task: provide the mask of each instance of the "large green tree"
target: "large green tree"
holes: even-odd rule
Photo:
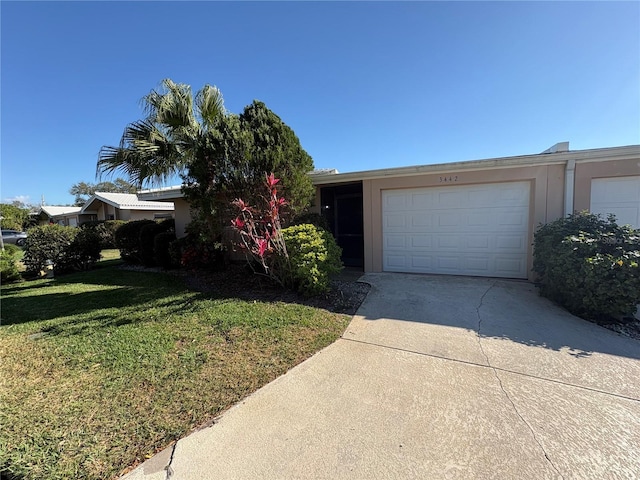
[[[29,208],[24,208],[10,204],[0,204],[0,222],[3,229],[7,229],[22,230],[28,226],[29,226],[29,216],[30,212]]]
[[[240,197],[249,202],[257,201],[265,173],[273,173],[282,180],[282,194],[289,202],[289,213],[294,215],[303,211],[310,203],[313,193],[313,186],[307,174],[313,167],[312,159],[303,149],[294,131],[261,102],[255,101],[239,115],[227,112],[224,107],[222,95],[216,87],[206,85],[193,97],[190,86],[176,83],[168,79],[163,81],[160,91],[154,90],[143,99],[147,118],[128,125],[118,147],[102,147],[98,162],[98,174],[122,171],[138,186],[162,184],[172,176],[181,175],[184,182],[184,194],[211,230],[215,231],[228,222],[230,201]]]
[[[131,193],[136,193],[137,189],[135,185],[121,178],[117,178],[113,182],[107,181],[100,182],[96,184],[82,181],[75,184],[70,188],[69,193],[75,196],[75,206],[83,206],[90,197],[97,192]]]

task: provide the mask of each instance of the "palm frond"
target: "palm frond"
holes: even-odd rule
[[[206,130],[210,129],[218,123],[222,117],[226,115],[222,94],[218,88],[207,84],[200,90],[196,93],[195,101],[196,109],[202,125]]]
[[[145,184],[154,186],[163,184],[173,176],[183,172],[188,157],[182,149],[180,144],[173,141],[148,120],[141,120],[127,126],[118,147],[106,146],[102,147],[100,151],[97,166],[97,177],[101,178],[105,174],[123,173],[135,184],[140,187]]]
[[[174,82],[170,79],[165,79],[162,83],[163,92],[154,90],[147,95],[143,100],[148,118],[153,122],[164,125],[170,129],[188,128],[193,129],[198,128],[198,123],[195,117],[193,107],[193,98],[190,85],[184,84],[179,84]]]

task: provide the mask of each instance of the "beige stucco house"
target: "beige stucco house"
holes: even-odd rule
[[[343,252],[344,264],[361,267],[367,272],[410,272],[532,279],[533,237],[536,227],[576,211],[587,210],[598,213],[614,213],[620,223],[640,228],[640,145],[575,151],[569,150],[568,142],[562,142],[539,154],[346,173],[338,173],[334,170],[315,171],[310,174],[316,187],[315,210],[326,217]],[[177,234],[181,235],[190,219],[189,207],[177,186],[163,189],[140,192],[141,200],[174,201]]]
[[[173,217],[174,207],[172,202],[147,201],[139,199],[136,194],[97,192],[92,197],[87,200],[81,209],[80,214],[85,215],[92,215],[95,220],[125,220],[123,221],[148,219],[153,220]]]

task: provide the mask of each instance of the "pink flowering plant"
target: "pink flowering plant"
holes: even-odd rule
[[[263,197],[263,207],[259,208],[248,205],[241,199],[237,199],[232,202],[238,212],[236,218],[231,221],[232,225],[239,234],[240,239],[238,243],[239,248],[245,251],[252,269],[256,264],[260,265],[260,272],[284,286],[287,282],[283,277],[288,270],[289,257],[282,232],[280,217],[281,209],[287,205],[286,200],[278,194],[277,185],[279,181],[272,173],[265,176],[265,186],[268,194]]]

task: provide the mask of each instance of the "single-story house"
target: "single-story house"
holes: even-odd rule
[[[80,212],[83,207],[73,206],[54,206],[42,205],[37,216],[39,225],[54,223],[66,226],[77,226],[84,222],[92,219],[90,215],[81,215]]]
[[[172,202],[147,201],[139,199],[136,194],[97,192],[85,202],[80,211],[80,215],[92,215],[95,220],[137,220],[148,219],[153,220],[169,218],[173,218],[174,206]]]
[[[532,279],[533,237],[536,226],[555,220],[573,212],[586,210],[603,214],[614,213],[620,223],[640,228],[640,145],[574,151],[570,151],[568,142],[562,142],[539,154],[449,163],[343,173],[332,170],[315,171],[310,174],[316,189],[315,210],[326,217],[339,244],[343,249],[343,261],[348,265],[362,267],[365,272],[408,272]],[[184,234],[184,227],[190,220],[189,208],[178,187],[140,192],[140,199],[170,201],[176,204],[176,229],[179,236]]]

